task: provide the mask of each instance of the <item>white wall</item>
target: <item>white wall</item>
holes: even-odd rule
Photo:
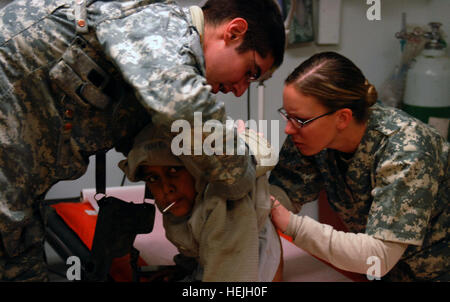
[[[406,11],[408,24],[413,24],[423,26],[432,21],[437,21],[443,23],[442,27],[446,35],[450,34],[450,0],[381,0],[382,6],[381,21],[368,21],[366,17],[368,6],[365,0],[342,0],[342,7],[340,45],[319,46],[314,43],[301,44],[287,49],[285,55],[285,59],[282,66],[275,72],[274,77],[266,81],[265,98],[265,119],[278,119],[277,109],[282,106],[282,95],[283,81],[295,67],[315,53],[323,51],[336,51],[350,58],[363,72],[369,80],[373,84],[379,89],[381,85],[399,61],[400,57],[400,43],[393,35],[401,29],[401,13]],[[248,95],[245,94],[237,100],[231,95],[220,95],[220,99],[224,101],[230,115],[238,117],[246,116],[247,110],[246,100]],[[251,119],[257,119],[257,90],[256,83],[250,90],[251,106]],[[280,129],[280,139],[284,140],[285,136],[282,129]],[[446,36],[447,43],[450,41]]]
[[[295,67],[316,52],[327,51],[336,51],[348,57],[358,65],[372,84],[379,88],[398,62],[400,57],[400,43],[394,36],[395,32],[399,31],[401,26],[401,13],[406,11],[408,24],[423,26],[434,20],[443,23],[443,30],[448,36],[450,32],[450,0],[381,0],[381,21],[367,21],[366,12],[369,7],[364,0],[342,0],[340,45],[330,46],[317,46],[314,42],[287,48],[283,65],[275,72],[274,77],[265,83],[265,120],[280,119],[276,111],[282,104],[282,92],[284,80]],[[51,198],[73,196],[77,196],[81,188],[94,187],[94,172],[91,166],[86,175],[76,181],[66,182],[60,182],[51,189],[47,196]],[[242,119],[247,120],[247,93],[239,98],[229,95],[218,94],[219,99],[225,103],[228,115],[235,119]],[[107,186],[119,186],[122,175],[116,164],[123,156],[111,150],[108,154],[108,169]],[[257,85],[253,83],[250,92],[250,119],[257,119]],[[273,141],[278,139],[280,148],[286,136],[283,131],[283,125],[281,122],[278,137],[268,137]],[[317,214],[316,204],[305,207],[304,213],[316,218]],[[180,3],[188,5],[205,1],[197,0],[179,0]],[[448,43],[450,39],[446,37]]]

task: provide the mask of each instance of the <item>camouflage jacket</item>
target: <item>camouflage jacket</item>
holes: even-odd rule
[[[449,143],[432,128],[396,109],[377,104],[372,107],[366,131],[355,153],[350,157],[338,151],[327,149],[311,157],[302,156],[288,136],[281,151],[277,167],[272,171],[270,182],[284,189],[294,204],[300,205],[317,199],[320,190],[325,189],[330,204],[350,231],[355,233],[363,232],[382,240],[410,244],[399,262],[385,277],[392,280],[429,280],[446,274],[450,271],[449,222]]]
[[[217,102],[205,77],[205,65],[201,41],[188,9],[169,3],[153,3],[158,1],[110,1],[106,2],[88,1],[87,14],[88,34],[76,34],[73,0],[18,0],[0,9],[0,230],[6,250],[14,256],[26,247],[19,244],[23,225],[32,218],[32,204],[59,180],[78,178],[86,171],[89,156],[101,149],[115,148],[127,154],[133,138],[146,124],[152,122],[168,129],[174,120],[183,119],[192,124],[195,111],[203,113],[203,121],[214,119],[223,122],[226,116],[223,103]],[[246,188],[246,184],[239,181],[246,174],[254,175],[254,167],[249,156],[205,156],[193,156],[193,160],[210,181],[228,185],[229,191],[237,195]]]

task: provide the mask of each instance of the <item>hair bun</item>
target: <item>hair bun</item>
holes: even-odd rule
[[[366,80],[365,83],[365,84],[367,88],[366,93],[366,97],[365,101],[366,101],[368,107],[370,107],[375,104],[378,98],[378,94],[376,88]]]

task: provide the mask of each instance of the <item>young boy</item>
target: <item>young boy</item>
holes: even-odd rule
[[[194,258],[198,265],[189,279],[205,281],[231,281],[235,282],[252,281],[281,281],[282,271],[282,254],[280,241],[277,233],[269,218],[271,203],[266,172],[272,168],[257,165],[257,174],[246,195],[238,199],[222,198],[223,194],[218,194],[220,187],[210,185],[204,180],[202,171],[197,170],[188,157],[176,157],[171,153],[170,142],[161,136],[161,131],[149,125],[136,138],[134,145],[127,158],[118,164],[131,181],[145,181],[155,200],[156,205],[163,214],[163,223],[168,240],[172,242],[183,256]],[[247,130],[240,135],[249,137],[255,147],[259,145],[259,150],[266,148],[261,154],[266,154],[271,151],[267,141]],[[261,161],[255,155],[256,162]]]

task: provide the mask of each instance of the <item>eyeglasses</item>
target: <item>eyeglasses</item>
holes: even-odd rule
[[[261,73],[261,69],[256,63],[256,57],[255,53],[256,51],[254,49],[253,54],[253,70],[249,70],[247,73],[247,81],[250,82],[256,82],[260,81]]]
[[[325,116],[332,114],[336,112],[336,110],[328,112],[319,116],[304,121],[296,117],[290,116],[283,107],[277,110],[283,118],[287,121],[291,121],[295,127],[300,128],[301,128],[310,123],[313,121]]]

